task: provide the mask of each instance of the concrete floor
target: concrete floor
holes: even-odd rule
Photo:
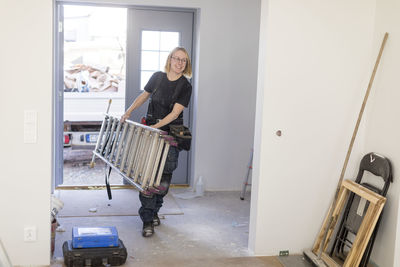
[[[136,192],[130,189],[135,197],[127,196],[130,192],[117,192],[113,190],[113,202],[108,202],[106,192],[95,192],[88,190],[80,190],[64,198],[64,216],[58,218],[59,228],[65,231],[56,231],[55,249],[51,267],[63,267],[62,243],[71,239],[71,230],[73,226],[116,226],[120,237],[127,249],[128,255],[127,262],[122,266],[167,266],[204,267],[235,266],[306,267],[310,266],[301,255],[292,255],[284,257],[251,257],[248,247],[249,216],[250,212],[250,193],[246,193],[245,200],[240,200],[240,192],[206,192],[204,196],[195,198],[189,198],[194,194],[186,188],[171,188],[169,195],[173,196],[173,202],[166,203],[165,208],[161,210],[161,225],[156,227],[154,236],[144,239],[141,234],[142,223],[136,211],[139,202]],[[88,150],[74,150],[64,148],[64,185],[104,185],[104,164],[97,159],[95,169],[88,168],[92,153]],[[110,179],[111,184],[122,184],[122,178],[112,171]],[[97,214],[88,214],[86,211],[89,206],[94,206],[98,208]],[[59,196],[68,194],[65,189]],[[129,205],[130,209],[125,209],[123,205]]]
[[[62,244],[66,240],[71,239],[71,230],[73,226],[103,226],[112,225],[117,227],[120,239],[124,242],[128,253],[127,262],[122,266],[232,266],[269,266],[273,267],[290,266],[311,266],[304,261],[302,256],[276,257],[251,257],[247,248],[250,206],[249,195],[244,200],[240,200],[240,192],[206,192],[203,197],[184,199],[176,197],[189,190],[175,188],[170,191],[183,213],[179,215],[165,215],[161,220],[161,225],[157,227],[154,236],[145,239],[141,235],[142,222],[138,216],[109,216],[67,217],[57,218],[65,232],[56,231],[56,239],[54,256],[51,267],[58,267],[63,266]],[[74,201],[84,201],[84,190],[81,190],[83,197]],[[67,206],[71,203],[63,203]]]
[[[63,173],[63,186],[90,185],[104,185],[105,173],[105,163],[98,158],[95,158],[95,164],[94,168],[89,168],[90,163],[92,158],[92,150],[84,149],[78,150],[74,150],[70,147],[66,147],[63,151],[64,162]],[[120,175],[113,171],[110,175],[110,184],[116,185],[118,184],[123,185],[123,179]]]

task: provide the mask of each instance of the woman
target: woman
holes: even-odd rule
[[[139,95],[121,118],[122,122],[129,118],[131,113],[143,104],[146,100],[150,98],[146,117],[146,124],[154,128],[159,128],[168,132],[170,124],[183,124],[183,109],[188,106],[191,97],[192,87],[187,78],[190,78],[192,74],[191,63],[187,51],[181,47],[177,47],[170,52],[165,65],[165,72],[158,72],[154,73],[146,85],[142,94]],[[142,236],[147,237],[154,235],[154,226],[160,225],[160,220],[158,216],[158,212],[162,205],[163,201],[163,197],[167,194],[171,181],[173,172],[177,166],[179,151],[176,147],[171,146],[169,150],[162,176],[160,186],[157,191],[143,191],[138,195],[142,205],[139,210],[139,214],[143,222]]]

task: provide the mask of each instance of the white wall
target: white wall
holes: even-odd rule
[[[384,210],[382,221],[374,247],[372,258],[380,267],[400,266],[400,250],[399,243],[400,235],[398,222],[400,217],[399,210],[400,178],[398,174],[400,158],[400,143],[398,139],[400,135],[399,117],[400,111],[400,107],[398,103],[400,98],[399,84],[400,56],[400,18],[398,15],[400,11],[400,1],[388,0],[377,1],[375,25],[374,44],[376,51],[382,40],[384,32],[389,32],[389,37],[382,58],[380,68],[381,70],[377,76],[375,86],[373,93],[373,101],[368,113],[368,117],[365,153],[372,151],[379,153],[387,157],[391,160],[394,170],[394,181],[388,190],[387,201]]]
[[[0,157],[1,171],[0,208],[1,206],[0,236],[14,265],[25,264],[39,265],[48,263],[50,258],[50,203],[51,169],[52,109],[52,1],[0,1],[0,8],[0,56],[1,60],[0,69],[1,90],[0,107],[2,130],[0,134],[2,152]],[[24,110],[37,110],[37,143],[31,144],[24,144]],[[25,226],[37,226],[37,242],[27,243],[23,241],[23,231]]]
[[[7,152],[1,154],[2,176],[8,178],[2,187],[0,198],[2,217],[0,221],[0,235],[15,265],[29,264],[33,265],[48,264],[50,256],[50,219],[51,161],[52,113],[52,0],[45,1],[2,1],[0,5],[1,58],[0,73],[2,82],[1,112],[3,121],[8,130],[1,133],[2,149]],[[221,190],[240,189],[246,169],[253,140],[257,67],[260,1],[234,0],[198,0],[188,1],[182,0],[162,1],[129,0],[125,1],[103,1],[107,3],[163,6],[195,8],[200,10],[201,15],[198,22],[198,50],[196,55],[197,73],[195,73],[197,106],[194,130],[193,178],[203,174],[206,189]],[[23,144],[23,110],[38,110],[38,143],[31,145]],[[23,243],[23,229],[25,225],[35,225],[38,229],[38,241],[34,243]]]
[[[277,255],[279,251],[289,249],[290,253],[301,253],[312,246],[333,197],[361,105],[372,67],[370,59],[374,26],[375,0],[357,0],[323,1],[268,0],[262,1],[260,39],[259,69],[255,137],[255,152],[249,244],[250,249],[257,255]],[[345,178],[353,177],[364,146],[363,130],[366,126],[362,122]],[[282,130],[282,137],[275,135],[276,130]]]

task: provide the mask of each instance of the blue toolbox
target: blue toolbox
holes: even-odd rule
[[[116,227],[112,226],[106,227],[73,227],[72,232],[72,248],[89,248],[110,247],[119,247],[119,240],[118,233]]]

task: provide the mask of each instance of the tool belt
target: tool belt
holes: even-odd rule
[[[169,125],[170,130],[169,134],[174,137],[177,143],[177,145],[178,149],[183,150],[189,151],[191,147],[191,144],[192,136],[190,131],[186,126],[182,125]]]
[[[171,124],[167,125],[169,134],[174,138],[177,144],[178,149],[180,150],[184,150],[189,151],[191,147],[191,144],[192,136],[189,128],[183,125],[182,124],[183,121],[178,119],[178,120],[173,121],[174,124]],[[141,119],[142,124],[148,125],[152,125],[156,124],[159,120],[154,119],[150,117],[146,117],[145,119],[143,116],[142,121]],[[181,124],[175,124],[178,123],[181,122]],[[163,129],[165,126],[160,129]]]

